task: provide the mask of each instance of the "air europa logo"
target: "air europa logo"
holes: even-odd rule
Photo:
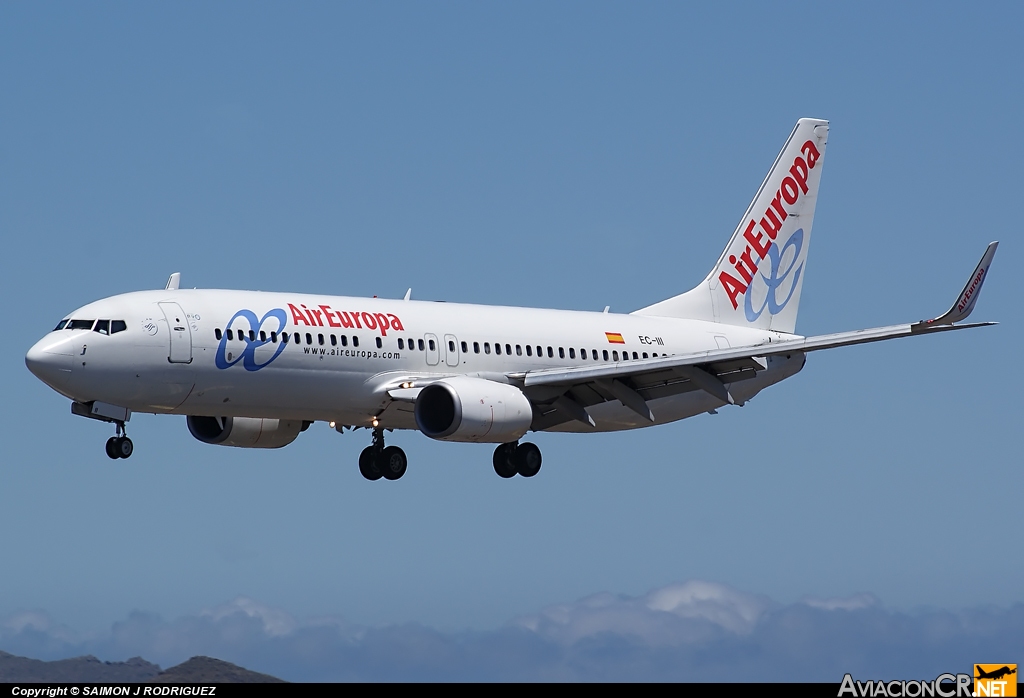
[[[311,326],[374,330],[379,331],[382,336],[387,336],[387,330],[404,331],[404,327],[400,319],[394,314],[337,311],[326,305],[319,305],[310,309],[304,304],[300,304],[301,309],[290,303],[288,307],[291,312],[293,323],[297,326],[301,324]]]
[[[220,369],[226,369],[240,362],[247,371],[257,371],[274,361],[282,352],[287,344],[282,342],[275,344],[267,338],[270,332],[280,332],[286,325],[287,317],[283,309],[277,308],[267,312],[262,318],[258,318],[253,311],[245,309],[237,311],[228,322],[219,344],[215,357],[215,366]],[[228,352],[228,332],[235,329],[239,339],[243,339],[245,345],[240,353]],[[268,344],[276,349],[261,352],[258,361],[257,350]],[[264,325],[269,322],[268,326],[264,330]],[[249,335],[247,330],[251,332],[253,339]]]
[[[986,268],[980,268],[969,286],[962,295],[958,304],[958,311],[962,312],[966,306],[970,303],[971,299],[982,280],[986,271]]]
[[[776,238],[789,214],[782,204],[795,205],[801,195],[808,193],[807,181],[809,173],[817,164],[820,153],[812,141],[808,140],[801,147],[801,155],[797,156],[771,202],[758,222],[751,218],[744,231],[743,238],[747,243],[739,258],[733,253],[728,258],[740,279],[725,271],[719,273],[719,280],[725,290],[734,309],[738,309],[740,295],[746,294],[745,311],[748,321],[756,320],[767,306],[771,314],[777,313],[787,304],[793,293],[792,289],[784,301],[778,303],[775,294],[777,289],[792,271],[794,290],[802,267],[793,270],[803,245],[803,229],[799,230],[791,236],[780,252]],[[750,294],[750,289],[760,269],[760,264],[768,256],[772,267],[770,276],[760,275],[768,287],[765,302],[758,311],[753,309]],[[780,274],[779,269],[787,249],[794,246],[793,261],[787,269]],[[759,224],[761,230],[755,230]]]

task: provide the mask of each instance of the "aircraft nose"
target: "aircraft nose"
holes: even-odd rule
[[[70,340],[66,338],[44,338],[35,344],[27,353],[25,359],[26,365],[33,374],[45,383],[55,388],[62,386],[70,379],[73,360],[73,354]]]

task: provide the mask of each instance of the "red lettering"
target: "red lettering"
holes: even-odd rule
[[[781,198],[781,191],[776,193],[776,194],[772,202],[772,207],[778,214],[780,221],[785,221],[788,216],[788,214],[782,205]]]
[[[317,321],[317,326],[323,326],[322,313],[320,309],[315,308],[308,312],[312,312],[315,317]]]
[[[360,320],[358,312],[352,312],[351,316],[357,328],[362,329],[362,326],[359,321]]]
[[[763,237],[761,233],[754,234],[755,222],[751,219],[744,233],[744,237],[761,259],[766,256],[771,246],[770,242],[762,246]]]
[[[375,313],[374,316],[376,318],[378,327],[380,330],[382,336],[386,336],[386,331],[390,328],[390,324],[387,317],[381,313]]]
[[[783,181],[780,190],[785,201],[790,205],[794,204],[797,200],[799,192],[796,182],[790,177],[786,177]]]
[[[741,256],[741,260],[746,263],[746,264],[753,272],[757,272],[757,266],[755,262],[754,263],[750,256],[751,250],[748,246],[744,252]]]
[[[404,331],[404,328],[400,320],[396,315],[392,314],[387,314],[390,321],[391,327],[393,329],[396,331]]]
[[[297,326],[300,323],[307,324],[308,326],[309,323],[306,318],[300,310],[293,305],[289,303],[289,308],[292,314],[293,324]]]
[[[362,320],[368,330],[377,329],[377,325],[376,320],[374,316],[367,312],[362,312]]]
[[[756,271],[756,266],[752,265],[749,271],[745,268],[743,264],[739,263],[735,255],[729,255],[729,261],[743,278],[745,282],[749,284],[753,279],[753,275]],[[749,256],[749,248],[747,248],[747,253]]]
[[[761,219],[760,224],[771,240],[775,240],[781,229],[781,223],[776,216],[773,208],[768,208],[765,213],[765,217]]]
[[[738,304],[736,298],[746,292],[746,286],[726,272],[722,271],[719,276],[719,279],[726,291],[734,309],[738,309]]]
[[[329,306],[323,305],[318,306],[323,312],[330,327],[341,327],[341,324],[335,322],[334,318],[334,314],[329,310]]]
[[[790,172],[800,187],[803,193],[807,194],[808,190],[807,181],[808,168],[806,163],[803,158],[798,156],[794,161],[793,167],[790,168]]]
[[[815,166],[820,154],[812,141],[808,139],[801,148],[801,151],[806,158],[807,164],[809,168],[813,169]]]
[[[350,317],[348,313],[343,311],[337,311],[337,316],[341,323],[342,327],[349,328],[353,328],[354,326]]]

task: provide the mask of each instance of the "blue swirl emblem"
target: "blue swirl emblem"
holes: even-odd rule
[[[277,326],[274,331],[279,332],[286,326],[287,317],[283,309],[277,308],[267,312],[262,319],[258,319],[255,313],[246,309],[238,310],[228,323],[219,344],[215,358],[215,366],[220,369],[227,369],[241,361],[245,371],[257,371],[273,362],[282,352],[286,345],[282,342],[278,343],[276,350],[270,357],[261,363],[257,362],[256,355],[256,350],[266,344],[271,343],[271,339],[260,339],[260,333],[264,324],[270,319],[277,319]],[[227,360],[228,338],[227,332],[233,329],[236,331],[239,339],[245,341],[245,348],[231,360]],[[253,336],[249,336],[243,329],[236,329],[232,326],[241,318],[245,320]]]
[[[764,301],[758,309],[754,309],[752,300],[754,283],[750,284],[745,293],[744,310],[748,322],[755,322],[767,308],[771,315],[777,314],[783,310],[791,299],[797,287],[803,267],[803,262],[796,266],[800,259],[803,242],[803,232],[802,228],[795,231],[780,249],[777,243],[772,244],[768,251],[767,258],[770,263],[769,275],[759,274],[766,287]],[[782,301],[778,300],[778,291],[789,278],[792,273],[788,294]],[[784,272],[780,269],[782,261],[790,247],[794,248],[792,259]]]

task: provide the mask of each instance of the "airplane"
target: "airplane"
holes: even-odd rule
[[[659,425],[745,403],[766,388],[800,372],[810,351],[995,324],[990,322],[964,323],[974,308],[999,243],[993,241],[950,310],[932,320],[810,337],[794,333],[829,127],[827,120],[804,118],[797,123],[709,275],[690,291],[625,314],[413,301],[410,290],[402,300],[268,292],[180,288],[180,273],[172,274],[163,290],[146,290],[108,297],[72,311],[26,353],[27,368],[71,402],[71,413],[115,425],[115,435],[105,443],[109,458],[129,458],[135,449],[125,430],[133,412],[185,415],[189,432],[202,443],[243,448],[280,448],[291,443],[314,422],[324,421],[337,430],[368,429],[372,440],[357,459],[361,474],[369,480],[401,478],[409,465],[403,449],[385,444],[385,431],[413,429],[440,441],[494,443],[493,468],[503,478],[535,476],[542,466],[541,450],[523,439],[528,432],[603,432]]]

